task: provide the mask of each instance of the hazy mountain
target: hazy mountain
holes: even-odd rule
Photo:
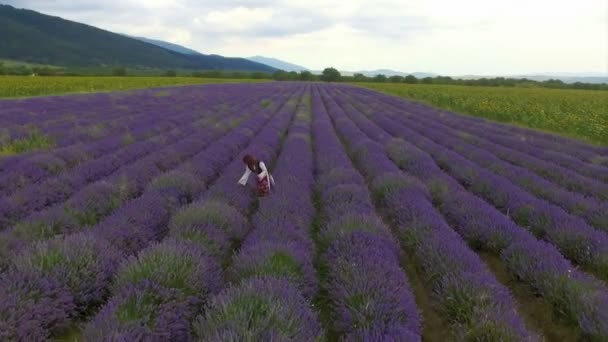
[[[427,77],[433,77],[438,76],[437,74],[424,72],[413,72],[411,73],[396,71],[388,69],[376,69],[378,70],[358,71],[345,71],[339,70],[342,76],[352,76],[357,73],[360,73],[364,75],[369,77],[373,77],[379,74],[384,75],[388,77],[393,76],[401,76],[406,77],[404,76],[412,75],[419,79]],[[316,70],[312,72],[315,74],[320,74],[323,72],[320,70]]]
[[[377,75],[380,74],[384,75],[388,77],[393,76],[401,76],[406,77],[404,76],[412,75],[418,78],[433,77],[438,76],[437,74],[422,72],[415,72],[411,73],[396,71],[388,69],[376,69],[378,70],[364,71],[359,71],[356,73],[361,73],[367,76],[372,77]]]
[[[459,79],[471,79],[492,78],[499,77],[523,79],[524,78],[529,80],[541,82],[552,79],[558,79],[565,83],[574,83],[578,82],[582,83],[599,84],[605,83],[608,84],[608,75],[600,73],[579,73],[581,74],[573,73],[540,73],[538,74],[506,75],[470,75],[452,76],[452,78]]]
[[[7,5],[0,5],[0,58],[18,61],[63,66],[110,66],[115,65],[173,69],[224,70],[254,71],[273,72],[274,68],[242,58],[228,58],[216,55],[186,54],[180,53],[132,38],[83,24],[29,10],[18,9]]]
[[[290,71],[294,71],[298,72],[303,71],[308,71],[309,69],[305,67],[287,62],[274,58],[259,56],[254,56],[246,59],[256,62],[264,64],[279,69],[290,72]]]
[[[160,40],[146,38],[144,37],[131,37],[151,44],[152,44],[172,51],[188,55],[203,55],[199,52],[180,45]]]

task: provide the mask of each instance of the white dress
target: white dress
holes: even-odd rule
[[[268,183],[270,188],[270,184],[275,185],[275,183],[274,179],[270,173],[268,171],[264,163],[260,161],[259,166],[262,171],[261,173],[257,175],[259,180],[261,180],[265,177],[268,176],[270,182]],[[238,184],[245,186],[252,172],[246,165],[246,169],[244,173],[240,179],[239,178]]]

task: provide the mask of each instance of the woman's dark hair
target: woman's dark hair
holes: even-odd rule
[[[252,156],[248,154],[246,154],[243,158],[243,162],[249,166],[252,167],[257,163],[257,159],[256,159]]]

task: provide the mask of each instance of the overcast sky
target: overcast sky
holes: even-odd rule
[[[201,52],[244,57],[256,55],[270,56],[315,69],[331,66],[350,71],[386,68],[408,72],[427,71],[449,75],[476,74],[514,74],[538,72],[585,72],[608,73],[608,0],[375,0],[371,1],[285,0],[222,0],[218,1],[190,0],[0,0],[16,7],[32,9],[116,32],[165,40],[187,46]]]

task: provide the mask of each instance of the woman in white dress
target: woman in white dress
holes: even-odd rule
[[[239,180],[238,183],[245,186],[251,173],[255,173],[257,176],[257,193],[258,197],[264,197],[270,194],[270,185],[275,185],[275,182],[272,176],[268,171],[264,163],[263,162],[248,154],[244,156],[243,161],[246,165],[245,173],[243,175]]]

